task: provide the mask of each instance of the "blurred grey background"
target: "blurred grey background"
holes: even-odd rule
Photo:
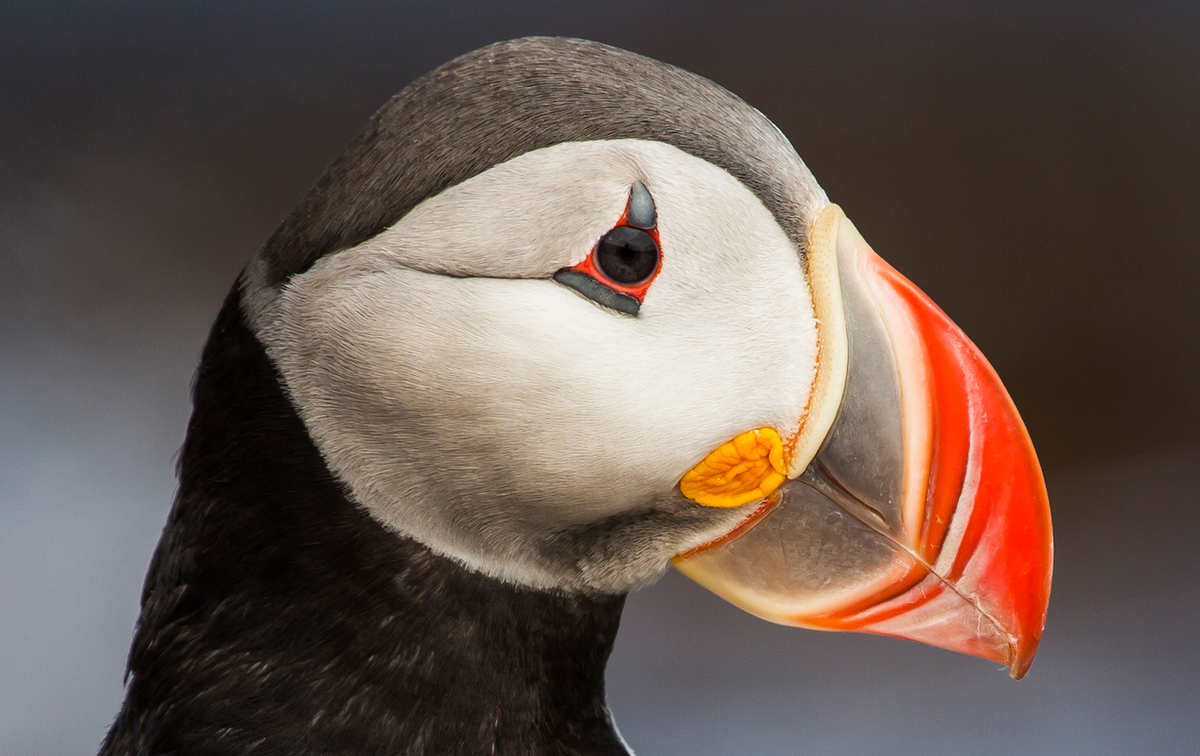
[[[591,3],[198,2],[8,0],[0,14],[0,755],[94,753],[117,708],[143,573],[172,499],[174,459],[189,411],[188,384],[208,326],[236,272],[380,104],[414,77],[461,53],[496,40],[531,34],[580,35],[632,49],[696,71],[740,94],[774,120],[876,249],[929,293],[987,353],[1021,408],[1045,465],[1056,519],[1057,567],[1045,642],[1028,678],[1016,684],[989,663],[890,639],[789,630],[754,620],[674,574],[632,597],[610,672],[611,705],[626,739],[641,754],[1200,754],[1200,418],[1200,4],[1193,2],[1064,2],[766,3],[600,2]]]

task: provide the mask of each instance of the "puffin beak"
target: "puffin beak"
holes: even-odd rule
[[[685,476],[680,489],[699,503],[722,507],[761,501],[733,532],[674,558],[677,569],[743,609],[774,622],[817,629],[867,632],[910,639],[1004,663],[1014,679],[1024,675],[1033,659],[1044,626],[1052,572],[1052,532],[1045,484],[1028,433],[995,371],[963,332],[922,292],[877,256],[835,204],[822,209],[809,230],[808,268],[819,331],[817,376],[809,409],[798,433],[766,428],[748,432],[718,449]]]

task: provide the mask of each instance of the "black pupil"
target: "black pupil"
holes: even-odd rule
[[[658,265],[659,251],[656,242],[650,234],[643,230],[627,226],[617,226],[610,231],[600,240],[595,255],[595,261],[600,271],[615,283],[626,285],[633,285],[643,282],[654,273]]]

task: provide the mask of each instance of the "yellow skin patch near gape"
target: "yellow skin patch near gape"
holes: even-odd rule
[[[787,469],[781,437],[774,429],[764,427],[742,433],[711,452],[698,464],[684,475],[680,482],[680,489],[684,496],[702,505],[717,507],[735,507],[770,496],[787,478]]]

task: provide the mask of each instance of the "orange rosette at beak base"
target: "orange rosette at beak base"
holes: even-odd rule
[[[810,236],[809,265],[826,273],[811,277],[814,301],[836,302],[843,318],[820,317],[828,363],[817,367],[836,376],[827,389],[836,402],[836,418],[825,422],[820,447],[791,460],[791,477],[729,534],[677,557],[674,564],[684,573],[751,613],[775,622],[819,629],[867,632],[906,638],[1007,664],[1013,677],[1022,677],[1032,660],[1044,627],[1052,570],[1052,534],[1045,486],[1028,433],[996,373],[969,339],[927,296],[875,254],[834,204],[819,213]],[[836,297],[817,286],[840,286]]]
[[[776,431],[770,428],[760,428],[740,434],[719,447],[682,477],[680,484],[681,493],[700,504],[716,507],[735,507],[770,496],[786,479],[787,469],[784,459],[782,440]]]

